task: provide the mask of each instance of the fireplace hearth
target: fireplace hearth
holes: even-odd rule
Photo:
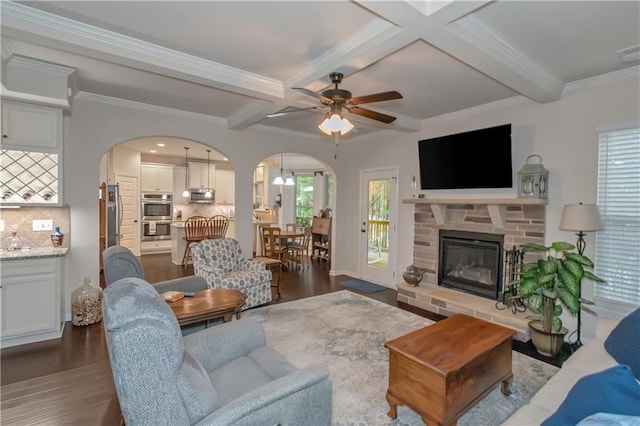
[[[502,299],[503,251],[504,235],[500,234],[484,233],[448,230],[440,230],[439,239],[438,285],[462,291],[497,301]]]

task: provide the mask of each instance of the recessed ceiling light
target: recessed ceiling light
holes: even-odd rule
[[[163,143],[157,143],[156,145],[159,147],[165,147],[165,144]]]
[[[224,162],[225,161],[226,161],[230,160],[226,157],[223,157]]]
[[[151,153],[157,153],[157,151],[155,150],[150,150]]]

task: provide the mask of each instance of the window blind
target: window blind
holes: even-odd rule
[[[596,285],[596,298],[600,303],[619,302],[640,305],[640,129],[635,128],[601,133],[599,139],[598,183],[598,202],[604,225],[604,230],[598,232],[596,238],[596,274],[608,281],[606,285]]]

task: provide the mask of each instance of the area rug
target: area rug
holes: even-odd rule
[[[397,420],[391,420],[387,415],[389,408],[385,398],[388,381],[388,351],[384,346],[386,341],[433,323],[428,319],[355,293],[345,290],[337,292],[286,303],[245,311],[243,317],[253,318],[264,325],[268,343],[299,368],[313,364],[322,364],[328,366],[333,386],[333,425],[389,425],[398,426],[423,424],[419,416],[406,406],[399,406]],[[458,425],[488,426],[500,424],[522,406],[557,372],[558,368],[518,353],[513,352],[514,379],[511,385],[512,395],[506,398],[500,391],[499,386],[460,419]]]
[[[356,290],[365,293],[373,293],[385,290],[388,288],[370,282],[358,279],[352,279],[339,283],[342,285]]]

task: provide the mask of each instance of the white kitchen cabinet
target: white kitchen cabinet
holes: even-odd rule
[[[215,201],[219,204],[235,204],[235,172],[230,170],[222,170],[216,169]]]
[[[185,197],[183,195],[184,190],[189,188],[187,184],[186,177],[187,167],[175,167],[173,170],[173,204],[186,204],[189,200],[189,196]]]
[[[26,151],[49,152],[56,152],[62,149],[63,129],[63,117],[61,109],[17,102],[2,101],[2,127],[3,149],[17,149]]]
[[[207,165],[207,163],[193,162],[189,162],[189,188],[215,188],[216,181],[216,171],[215,164]]]
[[[172,240],[159,240],[157,241],[142,241],[140,248],[141,254],[151,254],[166,253],[170,253],[172,248]]]
[[[1,319],[0,323],[1,341],[2,348],[61,337],[63,324],[61,319],[63,306],[61,298],[62,270],[62,257],[3,261],[1,271],[2,282],[0,292]]]
[[[32,206],[43,205],[63,205],[62,188],[62,179],[63,121],[61,109],[17,102],[2,101],[2,142],[3,156],[6,160],[0,170],[0,204],[9,205],[28,205]]]
[[[173,193],[173,166],[154,164],[143,164],[141,166],[141,192],[162,192]]]

